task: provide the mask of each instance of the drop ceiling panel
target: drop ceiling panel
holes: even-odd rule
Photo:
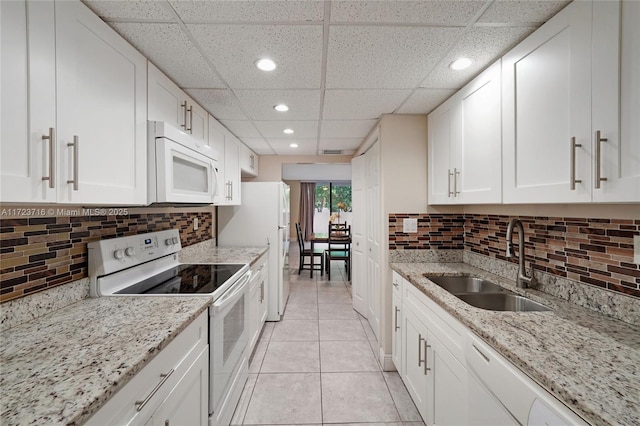
[[[420,86],[431,88],[460,88],[512,47],[529,34],[534,31],[536,27],[475,27],[468,32],[457,46],[448,53],[444,59]],[[455,72],[449,68],[450,63],[462,56],[471,58],[475,61],[469,68]]]
[[[332,1],[331,18],[333,22],[372,22],[415,23],[426,25],[432,24],[440,25],[463,26],[469,23],[486,2],[484,0],[470,1],[369,1]]]
[[[364,138],[376,124],[378,120],[325,120],[322,122],[321,133],[321,139],[344,138]]]
[[[177,24],[133,23],[114,23],[110,24],[126,39],[139,50],[153,63],[173,80],[182,88],[196,87],[223,88],[224,84],[220,81],[213,71]]]
[[[133,19],[143,21],[173,21],[173,16],[167,12],[162,2],[155,0],[128,0],[124,1],[112,0],[83,0],[83,2],[99,16],[108,19]]]
[[[480,18],[477,22],[484,23],[536,23],[540,25],[545,22],[572,1],[526,1],[504,0],[499,0],[494,2]]]
[[[320,90],[236,90],[235,93],[238,98],[251,118],[257,120],[317,120],[319,116],[321,92]],[[281,112],[274,110],[274,105],[283,103],[289,107],[289,111]]]
[[[262,137],[255,127],[251,121],[227,120],[219,120],[223,125],[236,136],[239,138],[260,138]]]
[[[455,41],[461,30],[457,28],[391,27],[349,26],[331,26],[329,41],[326,88],[412,89],[417,86],[427,73]]]
[[[169,1],[184,22],[262,22],[322,21],[324,12],[324,6],[322,1],[315,1],[309,0],[297,1],[191,1]]]
[[[265,140],[261,138],[241,138],[241,141],[257,154],[260,155],[274,155],[274,152]]]
[[[232,92],[227,89],[186,89],[186,92],[192,97],[213,116],[219,120],[249,120],[243,111],[240,104]]]
[[[318,126],[318,121],[286,121],[254,121],[255,125],[265,138],[269,139],[274,138],[278,139],[280,138],[290,140],[303,138],[317,138]],[[294,130],[294,133],[288,135],[282,132],[285,128],[290,128]]]
[[[400,109],[396,112],[403,114],[427,114],[433,110],[456,92],[456,89],[427,89],[421,88],[416,90]]]
[[[187,26],[197,42],[232,89],[320,89],[322,46],[322,26],[318,25],[203,25],[191,24]],[[278,68],[271,72],[264,72],[257,69],[254,64],[256,60],[263,57],[269,57],[278,64]]]
[[[285,139],[268,139],[269,144],[272,146],[277,155],[317,155],[317,146],[316,139],[302,139],[297,139],[293,140]],[[291,143],[299,144],[297,148],[290,147]]]
[[[328,119],[377,119],[383,114],[388,113],[392,113],[406,98],[411,92],[411,90],[327,90],[325,94],[325,100],[323,114],[323,118]]]

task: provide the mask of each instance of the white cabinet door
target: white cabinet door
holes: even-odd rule
[[[454,143],[455,134],[459,128],[459,112],[456,107],[460,105],[455,97],[449,99],[428,116],[428,174],[429,178],[428,187],[428,204],[448,204],[452,202],[454,195],[452,187],[452,179],[458,171],[451,167],[452,157],[451,147]]]
[[[57,134],[59,177],[58,201],[73,203],[146,204],[146,59],[81,2],[55,2],[56,41],[57,115],[58,130]]]
[[[259,286],[259,293],[258,316],[258,325],[260,332],[266,321],[268,310],[268,290],[267,292],[269,275],[268,264],[265,264]]]
[[[240,154],[240,168],[243,176],[252,176],[254,177],[258,175],[258,156],[252,151],[242,143],[239,143],[240,151],[239,156]]]
[[[466,86],[456,95],[459,99],[460,130],[456,129],[460,136],[455,139],[453,159],[454,176],[452,185],[454,193],[453,199],[458,204],[489,203],[500,203],[502,199],[501,149],[502,145],[501,110],[501,64],[500,59]]]
[[[489,390],[483,385],[470,370],[467,376],[467,382],[468,420],[467,424],[471,426],[493,426],[497,425],[510,426],[520,425],[508,412]]]
[[[226,201],[226,196],[225,159],[225,129],[213,116],[209,115],[208,118],[208,144],[218,152],[218,162],[217,169],[219,178],[218,179],[218,187],[214,202],[215,205],[224,205]]]
[[[148,120],[165,122],[178,129],[185,131],[187,111],[186,108],[186,95],[180,88],[152,63],[148,61]]]
[[[0,65],[1,69],[1,104],[0,163],[1,167],[0,198],[1,202],[55,202],[58,183],[56,176],[56,140],[55,69],[54,6],[53,2],[0,1],[1,33]],[[49,137],[50,127],[54,135],[51,141],[42,137]]]
[[[432,333],[429,333],[426,343],[428,373],[428,403],[427,408],[428,414],[427,425],[462,425],[467,424],[466,396],[467,392],[467,372],[465,368]]]
[[[428,394],[428,372],[426,363],[425,340],[427,337],[427,328],[424,324],[412,310],[405,305],[403,305],[405,309],[402,315],[401,331],[402,333],[402,379],[419,412],[423,419],[427,420]]]
[[[208,425],[208,397],[209,375],[209,349],[207,345],[202,351],[198,357],[152,416],[151,420],[145,424],[152,425],[164,426],[171,425]]]
[[[197,139],[204,142],[208,142],[208,112],[198,104],[191,98],[187,96],[188,110],[188,133]]]
[[[593,202],[640,202],[640,109],[640,49],[637,44],[640,39],[640,2],[628,0],[620,2],[594,2],[593,19],[593,57],[592,132],[594,159],[593,181],[588,183],[593,186]],[[597,141],[597,132],[600,132],[601,142]]]
[[[241,173],[239,161],[240,161],[240,143],[234,135],[233,135],[227,130],[225,138],[225,187],[226,200],[225,205],[241,205]]]
[[[392,295],[392,315],[393,315],[391,327],[392,327],[392,360],[398,372],[402,372],[402,325],[402,305],[401,292],[394,287]],[[393,286],[396,286],[396,273],[394,272]]]
[[[569,5],[503,57],[502,61],[503,103],[503,199],[504,203],[569,202],[591,202],[591,136],[590,132],[591,110],[591,3],[579,1]],[[574,190],[571,182],[573,177],[576,181]],[[576,145],[572,148],[573,139]]]

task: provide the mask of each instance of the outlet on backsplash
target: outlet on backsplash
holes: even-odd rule
[[[417,231],[417,218],[406,218],[404,219],[403,220],[403,232],[406,233],[416,233]]]

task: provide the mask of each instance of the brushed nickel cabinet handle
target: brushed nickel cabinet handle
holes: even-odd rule
[[[55,129],[50,126],[48,135],[42,135],[42,140],[49,140],[49,176],[43,176],[42,179],[44,181],[49,181],[49,188],[55,188]]]
[[[264,300],[264,281],[262,281],[261,284],[261,295],[260,302],[262,303]]]
[[[162,379],[155,387],[145,399],[141,401],[136,401],[135,404],[137,407],[136,409],[139,413],[144,407],[151,399],[168,379],[172,374],[176,370],[172,369],[167,373],[159,375]]]
[[[395,323],[394,327],[394,331],[398,331],[400,327],[398,325],[398,316],[399,310],[397,306],[395,308],[395,314],[394,323]]]
[[[575,190],[575,184],[583,181],[576,179],[575,171],[576,165],[576,147],[582,147],[582,144],[576,144],[576,137],[571,137],[570,142],[571,146],[570,171],[570,190]]]
[[[595,135],[596,139],[596,150],[595,169],[596,173],[595,180],[595,188],[600,189],[602,181],[607,181],[607,178],[601,176],[601,142],[607,142],[609,138],[601,138],[601,130],[597,130]]]
[[[73,191],[77,191],[79,186],[78,167],[79,157],[78,159],[79,149],[79,137],[76,135],[74,135],[74,143],[67,143],[67,147],[73,147],[73,180],[67,180],[67,184],[73,184]]]
[[[431,346],[427,344],[427,340],[425,337],[424,342],[424,347],[425,357],[424,364],[424,368],[423,372],[425,376],[427,375],[429,370],[431,370],[431,369],[427,367],[428,363],[428,348]]]
[[[187,113],[188,115],[187,107],[187,103],[185,100],[185,102],[180,104],[181,108],[184,108],[183,120],[183,124],[180,125],[180,127],[183,127],[187,132]]]
[[[448,191],[448,197],[450,198],[453,194],[453,192],[451,190],[451,178],[453,175],[453,174],[449,168],[448,171],[448,188],[447,193]]]
[[[185,129],[191,134],[193,134],[193,106],[189,106],[188,110],[189,114],[189,127]],[[185,124],[186,122],[186,115],[185,117]]]
[[[457,170],[457,168],[454,168],[454,197],[456,197],[460,193],[457,188],[458,176],[460,175],[460,171]]]
[[[422,354],[421,350],[422,346],[422,341],[424,340],[421,335],[422,334],[419,334],[418,339],[418,367],[420,367],[424,361],[423,359],[422,361]]]

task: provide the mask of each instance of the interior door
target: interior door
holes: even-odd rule
[[[365,317],[368,317],[367,291],[364,254],[366,245],[366,241],[364,237],[366,215],[365,217],[365,156],[360,156],[352,159],[352,204],[353,208],[352,217],[352,257],[351,261],[352,289],[352,297],[353,309]]]
[[[380,212],[381,208],[380,195],[380,150],[379,143],[376,141],[366,154],[366,207],[365,211],[366,219],[366,285],[369,287],[367,291],[368,295],[368,313],[367,318],[372,328],[377,339],[379,339],[380,327],[381,303],[380,247],[381,245],[381,219]]]

